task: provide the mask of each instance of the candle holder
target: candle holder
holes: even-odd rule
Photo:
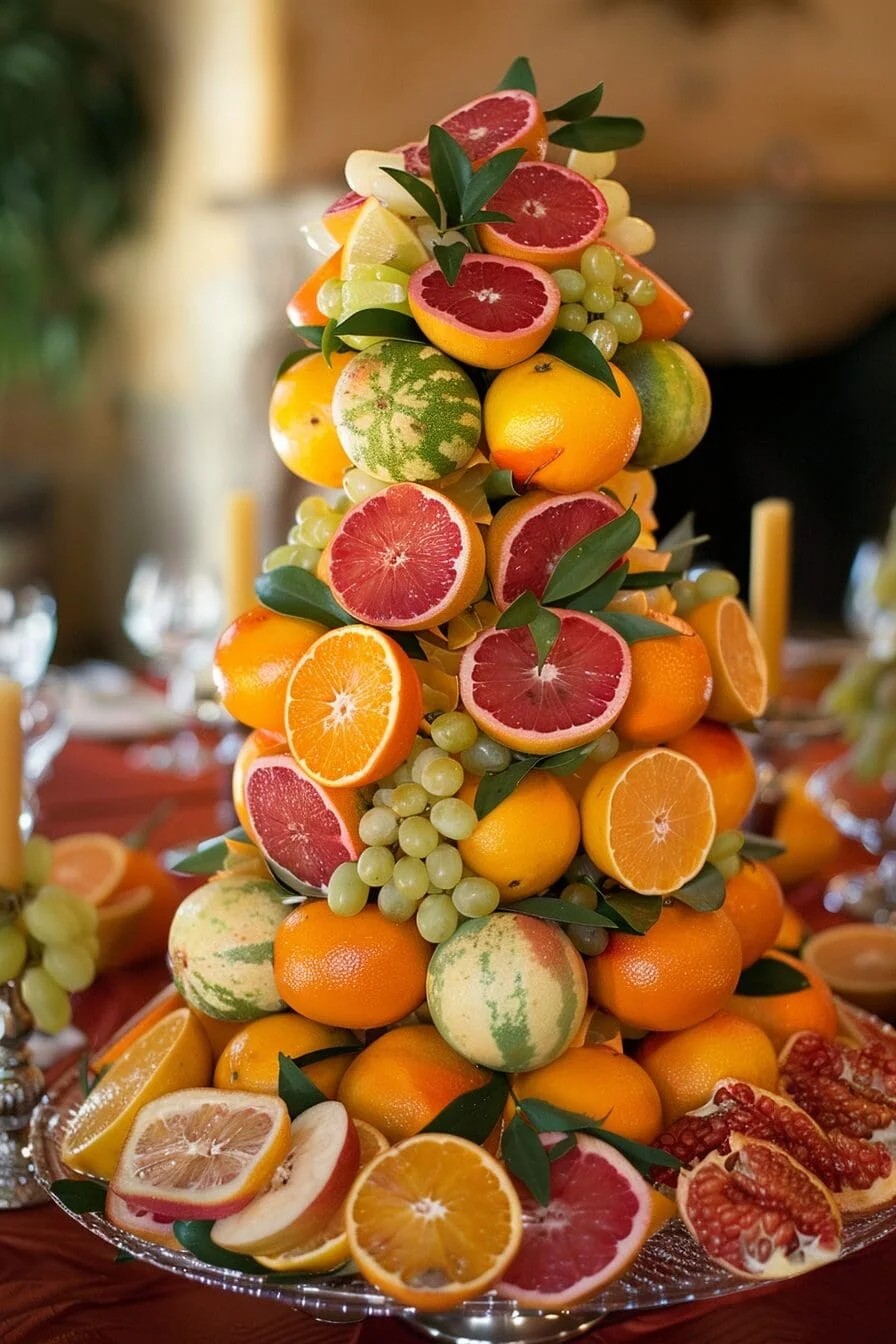
[[[32,1017],[22,998],[18,980],[0,983],[0,1210],[20,1209],[47,1202],[47,1193],[34,1176],[29,1143],[29,1129],[32,1113],[44,1090],[44,1078],[40,1069],[31,1061],[26,1042],[33,1027]]]

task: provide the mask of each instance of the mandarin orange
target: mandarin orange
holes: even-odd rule
[[[686,622],[675,616],[652,611],[651,619],[678,632],[672,635],[640,640],[631,646],[632,680],[630,690],[614,728],[621,739],[634,745],[654,746],[692,728],[704,713],[712,692],[712,674],[709,657],[702,640]]]
[[[719,1079],[733,1077],[772,1091],[777,1089],[778,1071],[776,1052],[768,1036],[759,1026],[728,1012],[720,1011],[692,1027],[672,1033],[650,1033],[638,1046],[635,1057],[654,1082],[662,1102],[664,1127],[668,1127],[678,1116],[704,1105]]]
[[[809,982],[808,987],[778,994],[749,996],[735,993],[724,1005],[725,1009],[754,1023],[763,1029],[779,1052],[793,1033],[804,1031],[813,1031],[831,1039],[837,1034],[838,1026],[837,1008],[830,989],[820,975],[805,962],[777,949],[771,949],[765,954],[767,958],[779,961],[800,972]]]
[[[650,1143],[662,1129],[662,1115],[660,1097],[652,1080],[636,1060],[606,1045],[571,1046],[563,1055],[543,1067],[513,1076],[513,1091],[518,1099],[537,1098],[563,1109],[587,1115],[597,1124],[615,1134],[643,1143]]]
[[[718,830],[723,831],[736,828],[742,824],[752,805],[756,790],[756,766],[752,755],[742,738],[728,725],[703,719],[684,732],[669,739],[666,745],[697,763],[707,777],[713,796]]]
[[[737,874],[726,881],[725,912],[734,924],[741,942],[743,967],[751,966],[774,943],[784,914],[784,901],[780,883],[769,867],[763,863],[745,860]]]
[[[219,637],[214,654],[213,677],[216,691],[223,707],[240,722],[250,727],[276,733],[283,733],[287,686],[296,664],[317,639],[326,633],[325,627],[314,621],[282,615],[261,606],[256,606],[238,616]]]

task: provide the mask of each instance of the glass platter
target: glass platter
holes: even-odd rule
[[[599,1296],[558,1315],[517,1308],[513,1303],[488,1295],[467,1301],[462,1307],[441,1315],[426,1315],[397,1303],[357,1277],[341,1274],[317,1276],[254,1274],[207,1265],[186,1251],[174,1251],[123,1232],[98,1214],[64,1211],[77,1222],[112,1245],[149,1264],[203,1284],[283,1303],[328,1323],[347,1323],[373,1316],[397,1317],[426,1337],[449,1341],[491,1341],[501,1344],[517,1341],[562,1341],[584,1334],[610,1313],[647,1310],[746,1292],[764,1285],[739,1281],[711,1263],[678,1220],[672,1220],[647,1243],[624,1277],[611,1284]],[[67,1120],[83,1099],[77,1071],[73,1068],[58,1081],[34,1111],[30,1135],[36,1178],[47,1188],[55,1180],[77,1176],[61,1160],[59,1147]],[[844,1219],[843,1255],[853,1254],[896,1230],[896,1205],[865,1215]]]

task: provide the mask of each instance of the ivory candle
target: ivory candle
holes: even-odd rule
[[[247,609],[257,604],[254,586],[260,563],[258,534],[259,530],[257,495],[249,491],[233,491],[228,495],[227,506],[225,574],[225,592],[227,619],[231,621]]]
[[[749,599],[750,613],[767,661],[769,694],[772,698],[780,692],[782,651],[789,624],[793,506],[789,500],[768,497],[754,505],[752,512]]]
[[[20,890],[23,878],[23,862],[22,845],[19,823],[21,807],[23,750],[21,722],[22,698],[21,687],[9,678],[0,677],[0,888]]]

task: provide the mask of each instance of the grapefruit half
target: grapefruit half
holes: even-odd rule
[[[356,860],[364,847],[358,832],[358,821],[365,804],[354,789],[332,789],[316,783],[305,776],[290,755],[285,754],[258,758],[247,772],[244,797],[249,833],[277,877],[290,889],[300,891],[303,885],[324,889],[336,867],[342,863]]]
[[[437,124],[455,139],[476,167],[500,152],[514,148],[523,148],[528,158],[543,159],[547,148],[547,127],[543,113],[535,97],[523,90],[503,90],[480,97],[465,105],[440,120]],[[428,147],[425,141],[414,147],[405,146],[405,158],[408,172],[428,177],[430,172]]]
[[[508,214],[511,222],[479,225],[478,236],[485,251],[542,266],[549,270],[577,266],[584,250],[598,240],[607,217],[607,203],[597,186],[579,174],[555,163],[519,163],[488,203],[488,210]]]

